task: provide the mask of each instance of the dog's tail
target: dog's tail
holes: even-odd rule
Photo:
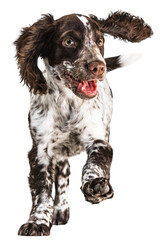
[[[115,70],[115,69],[123,67],[131,64],[138,60],[142,57],[142,54],[123,54],[125,55],[114,56],[116,57],[105,58],[106,63],[107,71],[108,72]]]

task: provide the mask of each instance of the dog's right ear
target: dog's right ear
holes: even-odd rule
[[[29,27],[22,29],[22,31],[20,37],[13,43],[16,45],[16,49],[17,51],[16,56],[20,71],[21,78],[24,82],[29,88],[31,90],[33,89],[34,93],[45,94],[47,91],[47,86],[45,78],[44,78],[42,73],[39,69],[37,65],[38,57],[43,55],[44,48],[47,41],[49,37],[53,32],[54,31],[54,27],[53,23],[54,21],[53,16],[48,14],[49,15],[45,15],[39,20],[35,23]]]

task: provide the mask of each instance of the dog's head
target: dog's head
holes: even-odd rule
[[[97,95],[97,81],[103,81],[106,73],[106,65],[104,57],[104,33],[109,34],[115,37],[133,42],[139,42],[152,35],[152,31],[150,27],[144,23],[142,19],[123,12],[117,12],[110,15],[106,20],[98,18],[92,15],[89,17],[77,14],[67,15],[55,21],[51,15],[46,15],[31,26],[22,30],[22,33],[15,43],[17,50],[17,56],[21,76],[24,81],[35,94],[43,94],[47,93],[49,86],[37,65],[37,61],[40,56],[45,60],[46,66],[50,71],[53,78],[52,85],[56,81],[61,81],[62,85],[69,88],[77,95],[82,98],[91,98]]]

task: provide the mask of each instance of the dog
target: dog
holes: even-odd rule
[[[28,155],[30,167],[29,182],[33,203],[29,219],[26,224],[22,225],[18,232],[19,235],[32,236],[44,236],[50,234],[51,225],[67,224],[69,217],[69,209],[67,197],[68,193],[70,169],[68,158],[86,150],[88,158],[82,172],[82,185],[81,189],[84,194],[86,200],[94,204],[113,197],[114,192],[110,183],[110,170],[113,154],[113,150],[109,144],[110,126],[112,111],[112,93],[106,78],[106,73],[122,66],[121,56],[104,59],[104,35],[108,34],[121,40],[133,42],[139,42],[149,37],[153,34],[151,27],[145,23],[143,19],[136,17],[125,12],[118,11],[110,14],[106,19],[99,19],[93,15],[86,16],[79,14],[74,14],[68,15],[56,20],[49,14],[41,16],[43,17],[32,25],[23,29],[19,37],[15,42],[16,48],[16,57],[20,71],[21,79],[28,86],[30,93],[30,101],[29,124],[30,131],[33,142],[33,146]],[[43,74],[36,63],[40,56],[44,60],[45,68]],[[52,186],[54,181],[55,187],[55,195],[53,200],[52,196]]]

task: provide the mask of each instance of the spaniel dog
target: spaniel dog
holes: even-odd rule
[[[20,72],[21,78],[28,87],[30,91],[30,102],[29,123],[30,131],[33,142],[32,148],[28,155],[30,167],[29,182],[32,198],[32,207],[28,221],[20,227],[18,235],[37,236],[49,235],[52,224],[66,224],[69,218],[69,209],[67,197],[68,193],[70,169],[68,158],[86,150],[88,157],[86,163],[82,171],[82,184],[81,189],[84,194],[86,200],[94,204],[113,197],[113,191],[110,181],[110,170],[113,153],[111,146],[109,144],[110,124],[112,112],[112,93],[106,78],[106,72],[110,71],[122,66],[121,56],[104,59],[104,35],[108,34],[125,41],[135,42],[139,42],[151,36],[153,31],[141,18],[133,16],[124,12],[118,11],[109,15],[107,19],[98,19],[95,15],[86,16],[79,14],[74,14],[68,15],[56,20],[49,14],[44,16],[32,25],[23,29],[20,36],[15,42],[17,54],[16,55]],[[42,73],[37,64],[39,56],[44,60],[45,67],[45,71]],[[55,187],[55,195],[53,200],[52,196],[52,185],[54,181]]]

